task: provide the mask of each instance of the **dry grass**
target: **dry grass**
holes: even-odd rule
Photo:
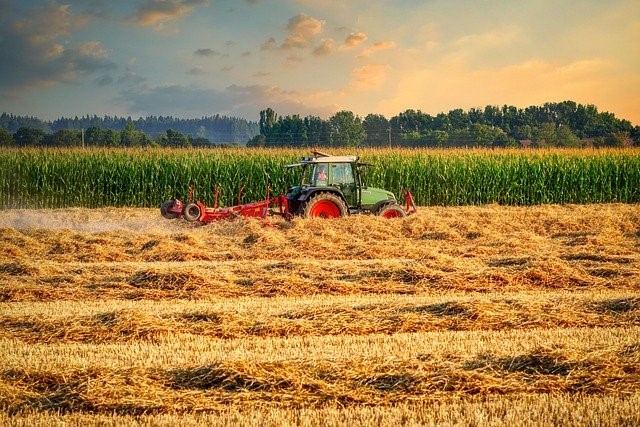
[[[535,395],[460,400],[454,399],[433,402],[415,403],[400,403],[391,407],[365,406],[327,406],[319,408],[274,408],[240,409],[232,408],[201,414],[118,416],[116,424],[126,426],[211,426],[319,426],[358,425],[385,426],[402,426],[503,425],[515,426],[560,425],[571,427],[597,427],[637,425],[640,421],[638,414],[640,398],[637,394],[626,396],[562,395]],[[20,417],[7,417],[0,414],[0,423],[13,427],[33,427],[57,425],[114,425],[114,417],[110,415],[71,414],[65,415],[36,412]]]
[[[482,396],[529,394],[613,394],[632,395],[637,393],[640,370],[640,345],[612,345],[610,339],[604,349],[601,344],[593,350],[578,346],[571,348],[532,348],[527,351],[507,355],[488,353],[461,355],[453,353],[424,353],[401,358],[380,357],[327,359],[292,359],[268,361],[253,361],[250,352],[241,360],[215,360],[205,364],[186,366],[111,367],[102,365],[65,368],[28,366],[5,368],[0,373],[0,406],[10,415],[32,410],[70,412],[117,413],[125,415],[209,411],[252,405],[278,407],[320,407],[326,405],[370,405],[385,406],[405,402],[422,402]]]
[[[169,424],[326,425],[434,424],[597,425],[637,424],[640,373],[640,210],[637,205],[423,208],[418,215],[393,222],[373,217],[355,217],[332,221],[246,221],[221,222],[201,227],[163,220],[155,210],[0,211],[0,409],[0,423],[10,425],[84,424],[165,425]]]
[[[31,213],[8,211],[0,214],[0,227],[19,224],[20,228],[3,228],[0,238],[0,301],[122,299],[204,299],[246,296],[302,296],[312,294],[438,294],[461,291],[485,292],[548,289],[608,288],[638,290],[640,274],[640,209],[635,205],[603,205],[596,208],[588,206],[424,208],[417,216],[397,221],[385,221],[375,217],[353,217],[330,222],[297,220],[290,223],[273,219],[272,227],[265,227],[258,221],[226,221],[194,228],[182,222],[155,222],[156,211],[124,210],[125,224],[118,229],[119,213],[115,209],[101,212],[73,210],[66,222],[61,211]],[[46,227],[49,214],[54,228],[36,228],[40,220]],[[79,225],[76,217],[87,217],[87,224]]]
[[[389,334],[413,332],[480,330],[546,329],[573,327],[592,328],[604,325],[611,327],[640,326],[640,293],[621,293],[617,291],[578,294],[567,291],[539,291],[530,293],[493,294],[476,296],[456,295],[445,297],[388,295],[363,297],[276,298],[265,304],[264,298],[231,299],[220,302],[192,302],[126,303],[115,301],[92,304],[63,301],[53,304],[27,303],[0,304],[0,338],[14,338],[33,343],[79,342],[84,343],[127,342],[145,340],[156,341],[169,334],[190,334],[219,338],[260,337],[285,337],[319,335],[364,335],[380,333]]]

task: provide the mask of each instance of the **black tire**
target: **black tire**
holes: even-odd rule
[[[393,203],[385,206],[380,209],[376,214],[385,218],[401,218],[406,216],[406,213],[402,206],[397,204]]]
[[[332,193],[320,192],[312,196],[303,206],[302,213],[304,218],[339,218],[347,215],[348,209],[343,200],[338,196]]]
[[[202,212],[201,211],[200,207],[195,203],[190,203],[186,205],[185,205],[183,209],[183,216],[187,221],[191,221],[192,222],[197,221],[200,217]]]
[[[162,216],[167,219],[174,219],[178,217],[178,214],[169,211],[173,206],[174,205],[174,201],[172,200],[168,200],[162,203],[160,208]]]

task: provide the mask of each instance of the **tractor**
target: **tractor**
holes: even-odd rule
[[[373,214],[388,218],[397,218],[415,212],[416,208],[411,193],[405,190],[406,208],[400,205],[392,192],[367,186],[364,182],[363,171],[369,165],[359,162],[358,156],[334,156],[314,150],[313,156],[302,158],[300,162],[285,166],[289,168],[302,168],[300,184],[289,188],[286,194],[272,199],[270,186],[268,187],[266,199],[241,205],[241,189],[238,198],[238,205],[224,208],[218,207],[219,190],[216,191],[214,207],[207,207],[200,201],[193,201],[194,189],[191,185],[188,201],[184,203],[178,199],[166,200],[160,207],[162,216],[171,219],[182,217],[188,221],[205,223],[220,219],[239,217],[259,217],[264,218],[269,214],[282,216],[289,219],[296,215],[308,218],[337,218],[351,214]],[[276,205],[280,208],[276,211],[271,208]]]
[[[312,157],[304,157],[300,162],[285,166],[289,168],[302,167],[302,179],[300,184],[289,189],[285,196],[287,200],[289,211],[307,218],[335,218],[351,214],[369,213],[389,218],[403,217],[416,209],[411,196],[407,191],[407,211],[398,203],[394,193],[385,190],[367,186],[364,182],[363,171],[369,165],[359,162],[358,156],[332,156],[315,150]]]

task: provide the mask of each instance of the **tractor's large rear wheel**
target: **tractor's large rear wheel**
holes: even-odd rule
[[[342,199],[335,194],[322,192],[315,195],[305,203],[303,210],[303,216],[306,218],[337,218],[347,215],[347,207]]]
[[[387,218],[400,218],[406,216],[405,210],[399,205],[394,203],[392,204],[388,204],[378,211],[378,215]]]
[[[201,214],[201,210],[199,206],[195,203],[190,203],[186,205],[185,205],[183,209],[183,217],[188,221],[192,221],[190,222],[196,221],[200,218]]]
[[[179,215],[174,212],[169,211],[169,209],[173,208],[174,204],[174,200],[168,200],[162,203],[160,208],[162,216],[167,219],[174,219],[178,217],[178,216]]]

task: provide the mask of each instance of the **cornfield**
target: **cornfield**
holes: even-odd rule
[[[242,187],[242,202],[264,199],[268,183],[276,194],[299,182],[300,176],[282,166],[296,161],[309,152],[292,149],[265,149],[257,150],[235,149],[205,150],[31,149],[27,150],[3,149],[0,154],[0,208],[36,208],[128,206],[135,207],[156,207],[165,199],[173,197],[187,198],[191,182],[196,186],[196,198],[209,204],[213,203],[215,188],[219,185],[222,205],[236,204]],[[532,151],[369,149],[359,149],[354,151],[337,150],[335,154],[358,154],[363,162],[372,164],[366,171],[365,184],[387,189],[399,196],[405,188],[411,189],[418,204],[423,206],[436,205],[446,206],[488,204],[529,205],[557,203],[640,203],[640,151],[636,149],[614,150],[554,150]]]

